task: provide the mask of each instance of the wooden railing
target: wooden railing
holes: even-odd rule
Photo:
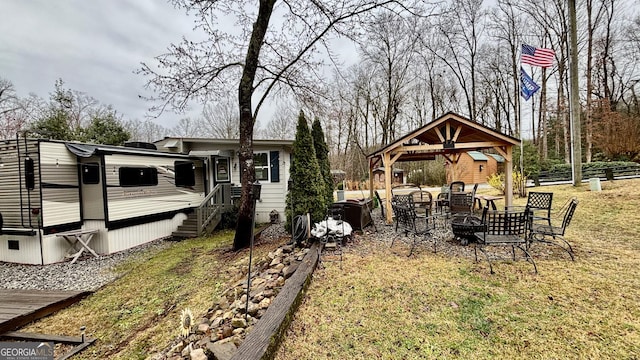
[[[204,199],[196,209],[197,228],[198,236],[202,236],[207,233],[210,229],[218,224],[225,208],[231,206],[230,185],[226,184],[218,184]]]

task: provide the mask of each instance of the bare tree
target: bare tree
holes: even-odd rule
[[[123,123],[124,128],[131,134],[131,141],[152,142],[162,139],[164,137],[169,135],[169,131],[160,125],[157,124],[150,120],[141,121],[136,119],[137,120],[130,120]]]
[[[622,42],[626,44],[624,54],[623,56],[628,59],[629,62],[635,65],[631,71],[633,75],[625,85],[625,96],[622,98],[630,113],[640,114],[640,103],[636,91],[636,87],[640,81],[640,55],[640,15],[638,15],[626,25],[626,41]]]
[[[0,77],[0,115],[12,110],[15,109],[15,102],[17,98],[15,92],[13,84],[9,80],[1,79]]]
[[[594,43],[596,36],[596,30],[603,18],[604,12],[604,2],[600,1],[586,0],[587,22],[587,52],[585,78],[586,76],[586,94],[585,129],[585,151],[586,163],[591,162],[592,157],[593,137],[593,104],[593,80],[592,71],[594,56]]]
[[[8,80],[0,79],[0,138],[5,139],[12,137],[19,131],[24,128],[29,119],[25,115],[23,105],[16,95],[14,85]]]
[[[380,14],[365,26],[366,36],[360,48],[363,60],[371,65],[371,74],[375,82],[376,101],[373,105],[377,121],[381,131],[381,145],[385,145],[395,139],[398,130],[397,123],[407,98],[407,90],[413,80],[409,78],[411,74],[410,67],[416,56],[416,47],[418,43],[419,33],[415,31],[415,18],[403,18],[391,12],[385,12]]]
[[[484,0],[454,0],[447,7],[434,25],[437,32],[432,34],[430,39],[423,41],[427,49],[433,53],[449,70],[449,74],[453,76],[464,94],[468,115],[473,121],[477,121],[476,117],[477,113],[476,102],[477,70],[478,52],[484,29],[485,11],[482,5]]]
[[[495,84],[498,98],[495,99],[496,103],[495,118],[496,129],[501,129],[504,122],[510,122],[513,118],[512,128],[519,131],[522,120],[520,116],[520,109],[521,103],[519,78],[520,66],[518,57],[521,47],[522,29],[526,29],[526,23],[511,0],[499,0],[496,6],[490,12],[490,21],[491,37],[496,43],[492,52],[497,52],[501,55],[500,59],[493,59],[497,62],[503,60],[508,61],[501,66],[496,63],[493,70],[497,78]],[[499,101],[500,93],[503,97]]]
[[[296,120],[297,118],[296,111],[293,104],[285,103],[280,103],[271,118],[262,132],[262,138],[267,139],[277,139],[275,140],[289,139],[293,140],[295,138],[296,126]]]
[[[202,135],[201,131],[202,125],[201,120],[197,119],[193,119],[189,117],[184,117],[186,118],[181,118],[176,126],[172,128],[171,132],[174,136],[187,137],[197,137]]]
[[[190,100],[210,100],[212,96],[219,96],[230,89],[227,84],[237,85],[240,120],[239,129],[240,144],[239,155],[242,186],[242,193],[234,244],[235,250],[249,245],[253,207],[250,190],[255,178],[252,141],[257,114],[268,97],[282,88],[295,88],[297,93],[315,94],[315,83],[320,81],[318,62],[313,56],[314,52],[328,46],[327,41],[331,34],[352,35],[353,24],[372,11],[382,7],[404,10],[409,7],[405,1],[383,0],[335,0],[319,2],[315,1],[259,0],[257,9],[244,2],[232,0],[207,1],[197,0],[173,0],[175,5],[196,13],[196,26],[206,34],[207,39],[197,42],[184,39],[183,43],[170,45],[168,52],[157,57],[159,70],[143,63],[140,72],[149,78],[147,86],[155,91],[161,103],[155,110],[161,111],[168,106],[181,110],[185,109]],[[242,27],[226,33],[220,19],[234,17]],[[279,21],[270,22],[275,9],[280,16]],[[255,107],[253,101],[254,95],[258,95]]]
[[[556,152],[564,148],[564,158],[566,163],[570,163],[570,133],[568,99],[568,61],[569,57],[568,50],[568,15],[566,2],[561,0],[550,1],[538,0],[533,0],[529,2],[519,2],[516,6],[529,20],[535,24],[534,31],[523,35],[529,41],[535,41],[539,47],[550,48],[555,50],[557,66],[550,70],[556,75],[556,99],[554,121],[549,131],[553,131],[556,136],[554,140],[556,144]],[[547,111],[547,82],[550,76],[547,69],[543,67],[542,71],[541,96],[542,100],[539,109],[539,116],[543,117]]]
[[[637,15],[627,27],[628,31],[626,32],[630,46],[630,52],[635,54],[635,61],[638,61],[640,56],[640,15]]]
[[[223,139],[238,139],[239,123],[239,117],[237,105],[230,96],[221,98],[217,101],[206,104],[203,110],[202,128],[203,128],[205,134],[214,138]]]
[[[510,55],[502,51],[502,47],[496,44],[492,46],[487,44],[490,48],[483,52],[484,56],[479,58],[478,71],[478,84],[482,90],[477,96],[477,110],[479,118],[484,125],[513,136],[519,136],[517,123],[519,119],[516,112],[515,105],[515,99],[513,95],[513,75],[512,71],[513,65]]]

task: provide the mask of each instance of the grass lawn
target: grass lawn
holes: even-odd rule
[[[499,263],[494,266],[496,274],[490,276],[487,262],[474,263],[473,258],[433,254],[429,247],[420,247],[410,259],[405,251],[390,251],[387,243],[362,240],[347,248],[341,271],[335,262],[316,271],[311,285],[278,353],[277,359],[448,359],[536,358],[636,359],[640,357],[640,280],[636,273],[640,268],[640,180],[619,180],[614,182],[603,182],[601,192],[590,192],[587,185],[577,189],[567,185],[529,189],[554,192],[554,205],[559,206],[572,196],[577,196],[580,202],[567,236],[576,251],[576,261],[572,263],[566,253],[552,251],[542,243],[533,249],[540,274],[534,275],[532,266],[524,261]],[[178,338],[179,313],[189,307],[197,318],[207,311],[225,289],[245,275],[249,251],[229,252],[233,237],[233,232],[221,232],[210,238],[193,239],[177,243],[167,249],[131,260],[119,269],[123,276],[77,304],[20,330],[78,337],[80,326],[86,326],[88,335],[99,340],[74,359],[142,359],[165,348]],[[279,244],[272,243],[256,247],[254,261]],[[516,199],[516,204],[524,204],[525,199]]]
[[[640,268],[640,180],[619,180],[602,183],[602,192],[590,192],[587,184],[577,189],[568,185],[533,188],[529,191],[554,191],[554,203],[557,208],[574,195],[581,200],[567,235],[576,253],[576,262],[571,262],[567,254],[551,250],[548,245],[538,244],[532,249],[540,273],[535,276],[531,265],[523,261],[498,263],[494,266],[496,273],[491,275],[486,261],[476,263],[470,258],[433,254],[426,246],[408,259],[403,252],[391,252],[387,245],[362,242],[345,256],[342,272],[337,265],[329,264],[316,272],[305,299],[295,317],[277,356],[279,360],[332,358],[337,359],[513,359],[524,358],[547,359],[573,358],[586,359],[640,359],[640,279],[636,273]],[[527,199],[515,199],[516,204],[524,204]]]

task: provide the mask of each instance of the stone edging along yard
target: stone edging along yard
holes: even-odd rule
[[[275,299],[264,315],[248,335],[232,358],[233,360],[256,359],[270,359],[274,358],[280,343],[285,334],[295,312],[299,306],[317,265],[322,245],[317,242],[311,246],[310,250],[300,264],[295,272],[280,291],[279,295]]]
[[[266,260],[258,263],[252,277],[249,306],[247,312],[246,278],[239,280],[234,287],[224,291],[219,302],[202,317],[195,333],[182,340],[167,352],[151,355],[147,359],[205,359],[212,358],[220,360],[273,359],[295,312],[300,304],[318,263],[322,244],[315,242],[308,248],[295,248],[291,245],[285,245],[270,253]]]

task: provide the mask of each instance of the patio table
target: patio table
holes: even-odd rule
[[[504,198],[504,196],[481,195],[476,195],[476,199],[484,200],[486,202],[486,206],[489,207],[490,205],[492,210],[497,210],[497,208],[495,202],[496,200],[500,200]]]

